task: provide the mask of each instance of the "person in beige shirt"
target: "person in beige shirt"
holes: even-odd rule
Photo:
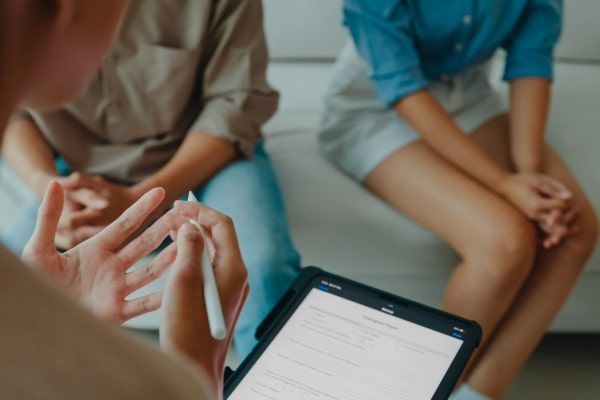
[[[53,181],[48,184],[39,209],[39,217],[23,255],[30,268],[25,267],[4,247],[0,247],[0,398],[5,399],[221,399],[224,360],[232,338],[231,332],[248,291],[246,274],[231,219],[202,205],[181,202],[137,236],[138,229],[164,201],[165,191],[159,187],[150,190],[96,235],[63,253],[57,252],[54,241],[66,193],[60,183]],[[10,115],[18,103],[36,109],[47,109],[76,95],[94,73],[128,4],[128,0],[62,0],[54,2],[40,2],[33,0],[3,0],[0,4],[0,138]],[[152,271],[170,266],[171,270],[162,298],[165,317],[161,323],[161,343],[165,354],[129,334],[96,318],[81,306],[108,320],[126,319],[161,304],[161,298],[125,300],[123,295],[133,286],[142,286],[155,277]],[[193,217],[206,229],[214,251],[215,273],[229,330],[227,340],[218,342],[211,339],[204,310],[200,264],[203,242],[198,228],[188,222]],[[130,273],[126,272],[131,265],[154,247],[169,233],[174,234],[176,242],[157,256],[147,269]]]
[[[167,191],[159,212],[164,211],[176,199],[192,190],[200,201],[228,215],[234,220],[253,289],[236,331],[236,348],[242,358],[253,348],[255,328],[298,273],[300,260],[290,238],[280,191],[268,157],[261,142],[261,126],[276,110],[279,95],[266,82],[267,52],[262,23],[261,0],[149,0],[132,2],[116,40],[95,78],[78,98],[53,111],[46,112],[24,109],[14,116],[7,130],[3,156],[22,179],[36,194],[0,235],[14,252],[20,253],[33,228],[34,211],[49,180],[58,179],[66,189],[65,210],[59,224],[56,244],[65,250],[90,237],[111,222],[150,188],[161,185]]]

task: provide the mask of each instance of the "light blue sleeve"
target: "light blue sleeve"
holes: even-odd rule
[[[344,0],[344,22],[352,35],[358,51],[371,68],[371,78],[379,96],[387,106],[391,107],[403,98],[426,87],[428,83],[421,70],[419,56],[415,48],[413,38],[410,32],[410,15],[404,3],[398,0]]]
[[[555,46],[560,36],[562,24],[562,0],[531,0],[528,5],[516,29],[503,47],[507,50],[507,57],[504,76],[504,80],[511,80],[522,77],[538,77],[553,80],[553,56]]]

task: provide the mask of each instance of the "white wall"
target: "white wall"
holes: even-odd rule
[[[562,58],[576,59],[594,61],[600,62],[600,0],[564,0],[565,14],[565,21],[562,39],[557,49],[557,57]]]

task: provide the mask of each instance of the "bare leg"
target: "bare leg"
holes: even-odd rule
[[[532,272],[533,257],[537,249],[532,224],[508,203],[478,184],[446,162],[421,142],[416,142],[396,152],[382,163],[365,181],[366,186],[389,203],[445,239],[456,249],[463,259],[450,279],[445,296],[444,305],[447,310],[477,320],[483,326],[486,339],[480,361],[475,364],[468,380],[471,386],[494,398],[501,398],[541,338],[568,295],[597,241],[597,221],[592,208],[567,168],[555,153],[548,149],[546,156],[546,173],[560,180],[572,190],[581,209],[579,220],[581,233],[550,252],[540,252]],[[504,115],[487,122],[474,133],[474,138],[499,164],[511,170],[507,120]]]
[[[565,165],[555,152],[547,148],[545,154],[545,173],[559,180],[574,192],[576,203],[581,209],[578,221],[581,231],[551,251],[539,250],[534,269],[522,289],[519,295],[483,353],[468,379],[469,385],[494,398],[501,398],[537,345],[568,296],[597,242],[597,218],[583,191]],[[475,133],[475,137],[484,148],[500,162],[507,159],[508,140],[506,118],[498,118],[485,125]],[[499,155],[499,150],[506,153]]]
[[[422,142],[416,142],[399,150],[381,163],[365,180],[366,186],[389,203],[419,223],[441,236],[452,245],[463,259],[450,278],[444,298],[444,306],[447,310],[479,322],[484,330],[485,338],[489,337],[510,306],[530,272],[535,254],[535,233],[530,223],[515,209],[505,201],[477,183],[443,159]]]

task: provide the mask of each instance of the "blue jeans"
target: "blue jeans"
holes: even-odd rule
[[[256,343],[254,334],[258,325],[293,281],[300,269],[300,258],[291,241],[281,193],[269,158],[262,146],[258,146],[254,158],[240,160],[225,168],[202,187],[194,191],[199,201],[231,217],[234,221],[243,258],[248,269],[251,291],[244,309],[241,314],[234,337],[236,350],[241,360],[249,353]],[[6,245],[16,253],[20,253],[33,231],[39,200],[34,199],[1,236]]]

